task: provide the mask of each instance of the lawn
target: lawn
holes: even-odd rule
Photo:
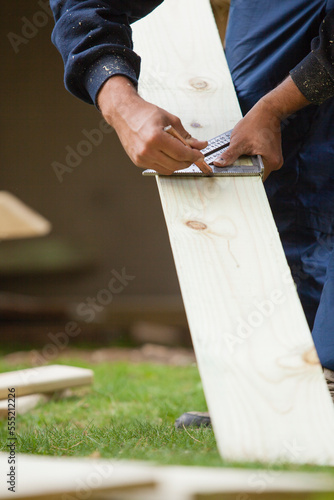
[[[134,364],[122,362],[91,365],[77,360],[61,359],[56,362],[93,369],[95,376],[94,386],[74,390],[72,396],[62,400],[54,400],[43,404],[27,414],[17,417],[17,452],[55,455],[86,456],[98,451],[102,458],[142,459],[165,463],[221,465],[222,461],[219,456],[212,431],[208,429],[185,431],[174,430],[174,420],[184,411],[191,409],[206,410],[206,405],[198,372],[195,366],[178,367],[165,365],[143,364]],[[7,423],[3,421],[0,424],[0,441],[4,452],[7,435]],[[0,372],[14,369],[0,362]],[[26,368],[27,364],[19,367]]]
[[[203,391],[197,367],[193,365],[183,367],[143,363],[137,364],[121,362],[95,364],[63,358],[56,362],[93,369],[95,376],[94,386],[74,390],[72,395],[65,399],[59,400],[54,399],[17,418],[17,452],[62,456],[100,456],[104,458],[148,460],[163,464],[201,465],[208,466],[236,465],[246,467],[253,467],[260,464],[226,464],[219,456],[212,430],[205,428],[200,429],[178,430],[174,429],[174,421],[182,412],[194,409],[205,412],[206,406]],[[5,447],[7,436],[7,421],[0,421],[0,447],[2,451],[7,451]],[[274,469],[305,470],[305,467],[276,465]],[[13,367],[0,362],[0,371],[13,370]],[[307,470],[334,470],[330,468],[306,467]],[[26,364],[15,368],[27,368]]]

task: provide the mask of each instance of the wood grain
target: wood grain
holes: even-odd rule
[[[44,218],[28,207],[20,200],[10,193],[4,191],[0,191],[0,239],[10,239],[40,236],[47,234],[50,231],[51,227],[50,223]]]
[[[23,396],[15,399],[15,416],[24,414],[35,408],[39,403],[48,401],[48,396],[41,394],[32,394],[30,395]],[[9,400],[5,399],[0,401],[0,419],[8,419],[8,401]]]
[[[7,499],[14,498],[18,500],[55,500],[93,499],[101,498],[102,493],[108,493],[107,498],[119,498],[112,496],[114,492],[137,490],[144,488],[152,488],[155,484],[151,468],[134,462],[117,463],[116,461],[84,458],[53,457],[16,454],[16,489],[15,493],[7,490],[7,484],[3,478],[0,482],[0,499]],[[7,462],[8,454],[0,453],[0,470],[5,474],[10,470]]]
[[[164,466],[153,465],[142,462],[106,460],[87,458],[56,457],[27,455],[18,453],[16,457],[17,488],[15,494],[7,490],[7,486],[4,480],[0,481],[0,499],[8,499],[14,497],[18,500],[28,499],[49,500],[99,499],[158,500],[193,500],[197,499],[248,500],[257,500],[259,497],[272,500],[329,500],[334,490],[334,480],[330,474],[312,473],[296,473],[263,469],[238,469],[210,467]],[[0,470],[6,474],[8,470],[8,453],[0,453]]]
[[[200,139],[208,139],[232,128],[241,117],[241,113],[229,71],[225,60],[219,35],[209,2],[205,0],[167,0],[149,16],[133,25],[134,41],[135,50],[142,56],[142,66],[139,91],[143,97],[182,118],[183,125],[191,134]],[[151,31],[145,33],[146,28]]]
[[[93,380],[93,374],[92,370],[70,366],[60,365],[50,365],[2,373],[0,375],[0,399],[7,399],[8,395],[8,388],[14,388],[16,397],[24,396],[29,394],[48,393],[67,388],[75,387],[92,384]]]
[[[261,180],[257,178],[181,178],[158,176],[157,181],[196,355],[220,453],[226,460],[334,464],[334,410],[310,334],[283,251]],[[200,139],[213,137],[233,127],[241,115],[213,16],[208,0],[167,0],[150,15],[134,25],[135,48],[143,59],[140,92],[143,97],[180,117],[186,129]]]

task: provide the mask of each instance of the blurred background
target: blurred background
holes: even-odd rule
[[[102,344],[136,342],[152,342],[189,345],[189,335],[164,219],[154,179],[141,177],[141,171],[133,165],[124,152],[115,133],[104,129],[100,112],[70,95],[63,86],[63,65],[60,55],[50,41],[53,22],[46,0],[17,0],[3,3],[1,19],[1,55],[3,67],[0,83],[1,97],[1,157],[0,190],[11,192],[49,220],[54,227],[47,237],[0,242],[0,325],[2,341],[39,346],[45,344],[49,333],[62,332],[69,321],[76,320],[82,329],[82,335],[72,339],[72,343],[93,342]],[[113,270],[121,275],[133,276],[119,293],[107,293]]]

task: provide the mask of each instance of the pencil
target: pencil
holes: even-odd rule
[[[168,133],[175,138],[179,140],[183,144],[188,147],[191,148],[191,147],[186,141],[176,130],[172,125],[171,125],[164,127],[164,131]],[[195,165],[204,173],[208,175],[213,175],[213,173],[211,167],[206,163],[204,159],[202,160],[197,161],[199,162],[195,162]]]

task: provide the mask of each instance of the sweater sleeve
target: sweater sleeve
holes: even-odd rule
[[[86,102],[96,104],[96,98],[101,87],[106,80],[115,75],[122,75],[127,77],[137,86],[140,67],[140,58],[133,50],[131,23],[145,16],[162,2],[158,0],[135,1],[127,0],[49,0],[55,19],[55,25],[52,35],[52,40],[62,56],[65,69],[64,79],[66,88],[72,93]]]
[[[334,10],[330,11],[321,24],[319,32],[319,36],[313,39],[311,45],[311,51],[290,73],[292,79],[306,99],[312,103],[316,104],[320,104],[327,99],[334,96]]]

